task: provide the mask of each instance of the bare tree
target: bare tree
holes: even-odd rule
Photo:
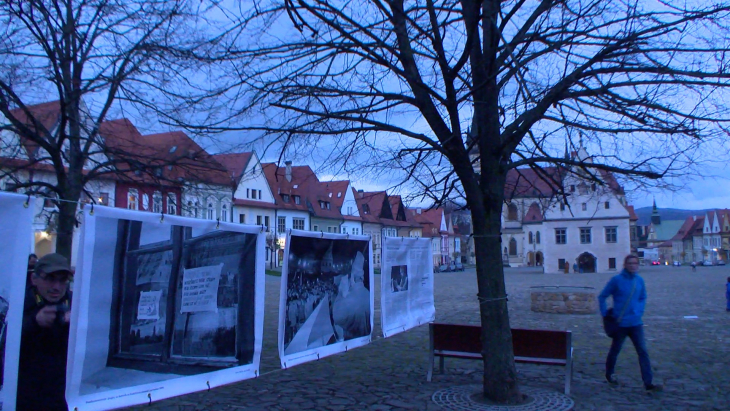
[[[367,3],[323,0],[275,0],[247,11],[241,24],[249,34],[238,52],[238,86],[227,89],[240,111],[248,115],[244,126],[234,124],[236,117],[220,118],[211,129],[237,128],[264,131],[290,145],[335,144],[334,151],[352,160],[364,149],[376,150],[379,164],[401,168],[436,200],[464,196],[473,219],[484,360],[484,395],[503,403],[519,401],[520,395],[515,370],[500,247],[501,221],[508,171],[527,166],[546,181],[560,188],[560,176],[548,170],[546,165],[558,165],[603,185],[603,172],[657,179],[691,166],[700,144],[718,144],[728,118],[725,100],[730,72],[728,54],[728,1],[709,3],[579,0],[415,0],[373,0]],[[599,153],[588,159],[562,155],[564,142],[572,151],[582,144]]]
[[[42,190],[58,200],[57,251],[70,257],[77,204],[87,183],[111,173],[129,173],[131,164],[145,165],[145,155],[135,158],[136,150],[113,150],[105,144],[100,129],[110,113],[121,114],[130,109],[133,116],[139,106],[153,109],[201,92],[194,81],[200,70],[212,61],[213,50],[224,43],[225,31],[220,25],[213,35],[207,30],[216,23],[206,17],[217,10],[217,2],[176,0],[1,0],[0,7],[0,59],[3,69],[0,76],[0,130],[3,136],[3,177],[12,178],[23,170],[46,170],[56,179],[41,181],[28,179],[16,181],[15,189]]]

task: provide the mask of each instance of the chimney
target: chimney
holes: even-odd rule
[[[358,193],[361,199],[362,198],[364,197],[364,190],[360,189],[359,191],[358,189]]]
[[[287,160],[286,162],[285,160],[286,172],[285,176],[288,182],[291,182],[292,180],[292,171],[291,164],[292,166],[292,161]]]

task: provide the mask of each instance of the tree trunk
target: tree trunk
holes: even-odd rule
[[[497,190],[503,190],[504,177],[495,179],[490,186],[482,189],[489,192],[483,194],[483,203],[471,208],[474,230],[474,240],[477,271],[478,292],[482,330],[481,337],[483,347],[482,352],[484,364],[483,393],[485,397],[497,403],[519,403],[522,398],[518,388],[507,302],[501,247],[501,215],[503,196],[502,192],[493,193]]]
[[[70,169],[67,177],[67,181],[61,182],[58,186],[61,192],[60,199],[66,201],[59,201],[59,211],[56,230],[56,252],[67,257],[70,261],[72,257],[74,231],[77,225],[76,215],[83,186],[81,174],[81,169],[75,173]]]

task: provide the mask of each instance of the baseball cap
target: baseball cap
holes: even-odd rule
[[[68,259],[62,255],[57,253],[51,253],[39,258],[35,265],[35,272],[46,274],[57,272],[65,272],[70,276],[72,273]]]

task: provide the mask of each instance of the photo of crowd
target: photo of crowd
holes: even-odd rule
[[[283,331],[284,335],[283,341],[286,354],[300,352],[352,339],[369,335],[372,329],[371,316],[368,261],[366,257],[368,250],[368,242],[360,240],[348,240],[316,239],[292,236],[288,261],[285,310]]]

